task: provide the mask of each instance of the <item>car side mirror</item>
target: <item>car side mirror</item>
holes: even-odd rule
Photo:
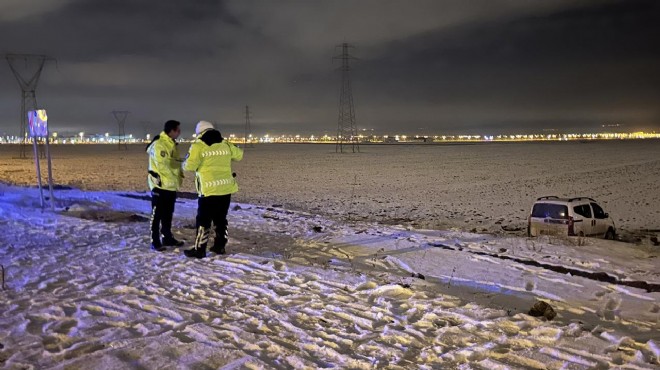
[[[609,218],[609,214],[607,213],[605,213],[604,216],[605,218]]]

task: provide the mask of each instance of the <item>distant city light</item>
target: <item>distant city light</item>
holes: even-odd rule
[[[411,135],[402,133],[381,135],[366,135],[360,134],[352,138],[361,143],[370,144],[386,143],[391,144],[399,143],[418,144],[435,144],[458,142],[484,143],[491,142],[530,142],[622,140],[660,139],[660,133],[655,132],[609,133],[605,132],[597,133],[556,133],[550,134],[546,132],[534,134],[464,135]],[[309,143],[332,144],[338,141],[337,137],[326,134],[321,136],[297,134],[279,135],[266,134],[259,136],[250,134],[247,139],[243,136],[231,134],[228,139],[233,142],[268,143]],[[116,143],[117,139],[112,137],[109,133],[100,134],[91,134],[83,132],[74,135],[68,136],[53,131],[52,136],[54,144],[99,143]],[[144,138],[135,138],[131,133],[125,141],[130,144],[148,142],[153,137],[149,133]],[[0,144],[16,144],[22,142],[21,137],[17,136],[2,136],[0,140]],[[193,142],[198,136],[193,134],[191,138],[185,138],[178,141],[182,142]],[[343,139],[350,140],[351,136]]]

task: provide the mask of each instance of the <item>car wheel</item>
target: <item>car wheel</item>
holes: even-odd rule
[[[614,230],[610,228],[606,233],[605,235],[605,239],[610,240],[615,240],[615,234]]]

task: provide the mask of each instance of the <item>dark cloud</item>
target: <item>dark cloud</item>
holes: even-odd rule
[[[31,16],[0,24],[3,35],[3,45],[10,49],[54,55],[63,62],[101,61],[126,55],[171,58],[186,58],[207,55],[222,49],[223,42],[228,44],[230,40],[213,33],[220,28],[227,31],[240,27],[238,20],[229,13],[222,1],[205,0],[201,1],[117,0],[97,0],[93,1],[67,1],[62,7],[47,14]],[[215,46],[209,43],[218,42]]]
[[[51,120],[63,130],[111,131],[114,127],[109,111],[122,108],[133,112],[128,122],[139,135],[171,117],[191,125],[198,119],[215,120],[229,130],[239,129],[245,103],[254,107],[254,126],[261,132],[331,133],[336,124],[339,77],[331,63],[335,45],[345,39],[356,44],[355,53],[358,57],[353,76],[359,126],[383,131],[458,132],[537,130],[542,128],[589,129],[606,121],[616,121],[634,127],[659,127],[659,71],[660,5],[653,1],[565,1],[539,2],[504,0],[446,1],[364,1],[255,1],[75,0],[54,2],[42,0],[9,0],[0,7],[0,51],[43,53],[59,58],[57,67],[47,67],[38,91],[39,100],[49,109]],[[16,132],[20,92],[8,68],[0,72],[0,131]]]
[[[428,125],[439,124],[450,128],[452,122],[462,128],[500,128],[504,126],[536,128],[540,125],[559,128],[588,128],[608,121],[625,122],[633,126],[658,126],[659,113],[656,102],[660,99],[660,51],[654,45],[660,44],[660,3],[634,2],[600,4],[543,15],[532,15],[505,22],[494,22],[446,31],[433,32],[384,45],[380,55],[366,62],[363,73],[357,77],[373,88],[383,92],[373,99],[382,106],[390,106],[399,99],[417,102],[423,113],[417,116],[414,110],[405,111],[410,117]],[[391,128],[404,116],[392,115]],[[426,109],[433,105],[438,115],[434,117]],[[378,78],[386,75],[394,77],[386,79]]]

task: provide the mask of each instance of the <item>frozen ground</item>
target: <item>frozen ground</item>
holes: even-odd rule
[[[247,149],[244,161],[235,166],[241,190],[237,197],[239,201],[269,206],[274,204],[342,219],[376,221],[380,223],[410,225],[417,228],[446,230],[452,228],[464,231],[522,236],[525,232],[527,215],[535,198],[542,195],[589,196],[598,200],[613,217],[626,240],[649,244],[648,237],[660,231],[660,141],[628,141],[623,142],[558,143],[414,146],[363,146],[363,153],[336,155],[332,145],[260,145]],[[120,152],[112,145],[54,146],[54,176],[57,183],[92,190],[129,190],[144,191],[146,158],[141,145],[129,146],[129,152]],[[31,161],[11,160],[18,148],[4,145],[0,149],[0,180],[18,184],[34,184],[34,171]],[[184,190],[193,191],[192,176],[186,179]],[[182,144],[182,154],[188,150]]]
[[[6,269],[6,290],[0,290],[0,369],[41,368],[86,369],[148,368],[235,369],[337,367],[341,368],[580,369],[657,369],[660,365],[660,267],[657,249],[599,240],[503,238],[456,231],[417,230],[362,221],[348,222],[284,208],[232,203],[229,256],[187,260],[179,250],[160,254],[147,250],[148,204],[139,193],[57,191],[59,213],[35,211],[36,190],[5,186],[0,189],[0,262]],[[192,240],[195,202],[183,199],[177,205],[176,226],[180,239]],[[525,314],[537,298],[552,304],[559,315],[551,321]]]

